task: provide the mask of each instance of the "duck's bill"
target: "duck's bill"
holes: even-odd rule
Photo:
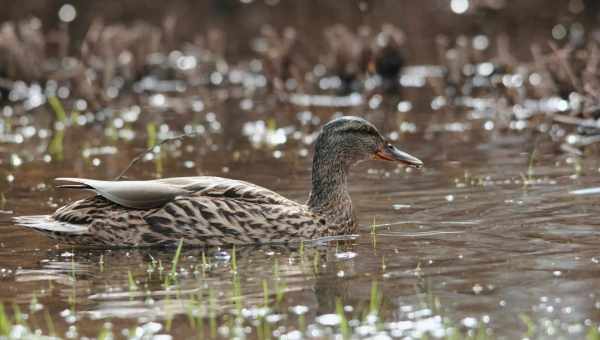
[[[381,149],[376,152],[374,156],[375,159],[399,162],[407,165],[413,167],[420,168],[425,164],[421,160],[405,152],[404,152],[393,146],[388,146]]]

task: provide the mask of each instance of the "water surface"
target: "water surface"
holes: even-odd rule
[[[357,339],[376,335],[398,337],[448,336],[454,332],[508,339],[533,335],[537,338],[582,338],[599,318],[600,258],[597,247],[600,208],[594,195],[575,195],[569,192],[597,185],[598,159],[590,156],[583,161],[564,154],[548,136],[530,131],[501,131],[489,128],[488,120],[432,113],[427,107],[431,98],[427,91],[407,90],[403,101],[412,99],[414,108],[407,113],[397,111],[397,98],[387,98],[375,110],[365,103],[347,107],[281,105],[259,96],[250,99],[231,97],[193,112],[178,113],[150,104],[138,107],[127,100],[115,105],[102,122],[71,123],[57,128],[53,112],[45,105],[33,115],[3,119],[13,121],[10,133],[27,137],[19,142],[0,145],[2,192],[0,251],[0,299],[11,313],[18,306],[32,328],[48,332],[50,323],[59,337],[98,336],[104,328],[118,337],[167,334],[183,338],[197,336],[266,338],[283,336],[316,338],[352,333]],[[172,276],[174,249],[88,250],[59,245],[37,233],[12,225],[12,216],[46,214],[82,194],[54,189],[53,177],[115,178],[146,145],[181,132],[198,131],[201,136],[165,145],[128,171],[128,178],[209,175],[237,178],[262,185],[302,202],[309,192],[312,143],[320,125],[339,113],[361,115],[373,121],[404,150],[423,159],[427,166],[419,171],[381,162],[365,162],[353,170],[350,180],[352,197],[360,216],[361,232],[351,239],[286,246],[241,247],[234,249],[184,249]],[[192,102],[187,94],[178,98],[185,104]]]

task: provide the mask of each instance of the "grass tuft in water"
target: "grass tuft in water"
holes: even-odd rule
[[[269,290],[268,283],[266,279],[263,279],[262,281],[263,293],[263,304],[265,308],[268,308],[269,304]]]
[[[370,227],[370,232],[372,240],[372,245],[374,249],[377,247],[377,237],[376,230],[377,226],[376,221],[376,216],[374,216],[373,219],[373,221]]]
[[[161,280],[164,272],[164,267],[162,263],[162,261],[160,258],[158,261],[158,269],[159,273],[159,277]]]
[[[169,333],[171,329],[174,316],[170,308],[167,307],[171,305],[171,299],[170,295],[167,295],[165,299],[165,306],[167,306],[165,313],[165,330]]]
[[[344,308],[340,298],[336,298],[336,313],[340,319],[340,332],[344,340],[352,338],[351,337],[351,330],[345,315]]]
[[[16,302],[14,303],[13,304],[13,311],[15,323],[21,325],[25,325],[24,318],[23,320],[23,315],[21,312],[20,308]]]
[[[320,255],[318,251],[314,253],[313,262],[313,269],[314,275],[318,274],[319,272],[320,259]]]
[[[51,336],[55,336],[56,334],[54,323],[54,322],[50,313],[48,309],[45,309],[44,312],[44,317],[46,324],[47,329],[48,327],[48,332]]]
[[[105,325],[104,325],[101,330],[97,337],[97,340],[111,340],[113,339],[113,335],[110,329],[110,328]]]
[[[6,313],[3,303],[0,303],[0,334],[4,336],[8,336],[10,332],[11,328],[11,324],[9,319]]]
[[[373,315],[379,315],[379,311],[381,306],[382,299],[382,295],[379,289],[377,281],[372,282],[370,298],[369,313]]]
[[[519,314],[519,319],[526,325],[527,329],[525,334],[524,335],[525,338],[530,338],[534,336],[536,331],[536,326],[532,319],[527,315],[525,314]]]
[[[243,306],[242,304],[243,298],[240,279],[239,275],[237,275],[237,272],[234,272],[232,278],[232,296],[231,294],[232,301],[235,307],[235,314],[237,321],[242,321],[242,310]]]
[[[77,279],[75,267],[75,256],[74,253],[71,259],[71,268],[70,275],[72,283],[72,288],[71,293],[69,296],[69,303],[70,305],[71,311],[74,315],[76,313],[77,291]]]
[[[128,272],[128,288],[130,292],[137,291],[138,289],[138,287],[133,276],[131,271],[129,269]]]
[[[535,172],[534,171],[534,163],[537,151],[537,148],[534,148],[534,149],[530,155],[528,163],[527,174],[525,175],[521,172],[521,176],[523,183],[523,187],[526,189],[528,185],[533,184]]]
[[[217,334],[217,321],[216,316],[217,318],[216,303],[216,299],[214,290],[211,287],[209,290],[209,314],[210,334],[211,338],[216,338]]]
[[[188,321],[191,329],[196,329],[196,322],[194,314],[194,310],[196,305],[195,297],[193,294],[190,298],[190,300],[185,306],[185,311],[188,318]]]
[[[56,160],[61,161],[64,159],[64,130],[56,130],[53,132],[53,136],[47,148],[48,153]]]
[[[146,125],[147,143],[147,148],[151,148],[157,144],[157,141],[158,137],[156,124],[152,122],[151,122]]]
[[[180,239],[175,255],[172,261],[171,275],[172,277],[176,277],[177,273],[177,267],[180,258],[183,245],[183,239]]]
[[[101,254],[99,260],[100,272],[104,272],[104,262],[105,264],[104,258],[104,254]]]
[[[235,244],[232,249],[231,265],[231,269],[234,274],[237,274],[237,262],[236,253],[236,249]]]
[[[52,315],[50,315],[50,311],[47,310],[49,309],[44,309],[44,318],[46,322],[46,326],[48,329],[48,334],[52,335],[50,336],[55,336],[56,334],[56,327],[54,327],[54,320],[52,320]]]
[[[535,174],[534,171],[534,163],[537,152],[537,149],[534,149],[531,154],[529,160],[528,164],[527,177],[531,180]]]
[[[65,110],[60,100],[55,96],[51,96],[47,98],[50,105],[52,109],[55,114],[57,121],[61,122],[63,124],[67,122],[67,115]]]
[[[590,326],[586,334],[586,340],[600,340],[600,332],[598,326],[599,325],[594,325]]]
[[[273,276],[275,281],[275,285],[276,303],[279,305],[282,300],[285,293],[285,290],[287,287],[286,283],[282,280],[281,275],[280,277],[279,263],[277,259],[275,259],[273,267]]]
[[[201,264],[202,270],[202,277],[205,277],[206,275],[206,269],[208,268],[208,264],[205,252],[203,250],[202,252],[201,258],[202,260],[202,266]]]

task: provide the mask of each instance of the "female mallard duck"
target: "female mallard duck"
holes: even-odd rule
[[[186,244],[197,245],[210,245],[288,242],[352,233],[358,229],[347,187],[347,176],[351,166],[366,159],[376,159],[401,162],[413,167],[421,167],[423,163],[418,159],[397,149],[386,141],[372,124],[359,117],[342,117],[325,124],[316,141],[312,170],[312,189],[307,204],[297,203],[267,189],[247,182],[216,177],[186,177],[141,181],[107,181],[71,178],[58,178],[59,181],[74,183],[59,186],[65,188],[83,189],[95,191],[98,195],[77,201],[60,208],[52,216],[18,217],[19,224],[44,232],[55,239],[78,245],[123,247],[173,245],[183,239]]]

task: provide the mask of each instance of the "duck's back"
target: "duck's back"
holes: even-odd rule
[[[187,244],[206,245],[239,244],[285,242],[322,236],[325,222],[306,207],[265,188],[246,182],[216,177],[181,177],[147,181],[101,181],[82,179],[61,179],[73,183],[66,187],[94,190],[99,195],[80,200],[58,209],[52,217],[53,222],[60,224],[61,229],[47,222],[42,225],[27,225],[67,242],[89,245],[116,246],[135,246],[174,245],[182,238]],[[64,230],[66,224],[79,227],[76,234]]]

